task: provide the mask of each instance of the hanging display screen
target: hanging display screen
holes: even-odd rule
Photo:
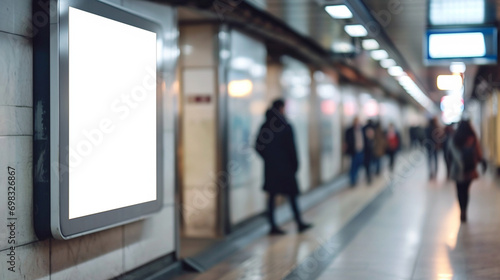
[[[468,27],[464,28],[428,29],[426,33],[427,51],[426,60],[427,64],[448,64],[452,61],[459,61],[471,64],[496,64],[497,60],[497,31],[496,27],[483,27],[477,28]]]

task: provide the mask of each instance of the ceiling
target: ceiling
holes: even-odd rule
[[[436,85],[436,79],[439,74],[451,74],[448,66],[443,67],[435,66],[426,66],[424,63],[424,44],[423,42],[427,25],[427,0],[399,0],[401,4],[400,13],[396,14],[391,14],[391,19],[385,27],[385,32],[398,50],[407,62],[411,71],[424,87],[424,91],[434,102],[439,102],[446,93],[439,90]],[[365,5],[371,10],[377,13],[388,10],[388,1],[380,0],[364,0]],[[467,88],[467,95],[471,94],[478,66],[468,65],[465,76]]]
[[[450,74],[449,66],[425,66],[424,61],[424,36],[427,25],[428,0],[399,0],[395,1],[381,0],[360,0],[366,7],[383,28],[393,46],[404,61],[401,65],[406,65],[404,70],[410,73],[420,87],[437,104],[446,93],[436,88],[436,77],[441,74]],[[311,37],[326,48],[330,49],[335,41],[351,40],[343,31],[343,21],[330,18],[321,6],[331,0],[267,0],[267,11],[284,20],[299,32]],[[386,89],[403,92],[402,90],[392,77],[364,52],[362,50],[350,64],[355,67],[371,78],[379,80]],[[467,65],[467,69],[465,74],[466,96],[470,96],[473,90],[476,76],[479,67],[474,65]],[[488,0],[490,4],[496,7],[496,15],[500,15],[500,0]],[[396,3],[400,5],[395,10],[391,3]]]
[[[266,11],[283,22],[300,35],[310,39],[327,51],[332,52],[332,56],[355,69],[365,76],[381,85],[388,92],[395,93],[408,100],[412,100],[393,77],[389,76],[386,71],[361,48],[359,39],[353,39],[344,32],[343,27],[346,22],[345,20],[334,20],[325,12],[323,6],[327,3],[340,0],[247,0],[246,3],[252,4],[255,8]],[[440,74],[450,74],[449,66],[425,66],[424,61],[424,37],[427,24],[428,0],[342,0],[354,3],[366,10],[364,16],[376,20],[381,28],[379,36],[380,42],[382,47],[387,47],[388,51],[413,79],[422,90],[426,94],[437,104],[446,93],[437,89],[436,84],[436,77]],[[497,71],[497,66],[481,66],[467,65],[467,69],[465,74],[466,96],[470,96],[473,90],[477,72],[478,73]],[[348,42],[357,46],[356,55],[337,55],[332,50],[332,45],[340,42]],[[485,0],[497,10],[492,12],[495,25],[500,11],[500,0]],[[500,75],[496,72],[494,76],[500,81]],[[395,10],[391,3],[399,4]],[[242,0],[231,0],[232,2],[241,3]],[[180,19],[187,16],[181,12]],[[387,41],[383,45],[381,41]]]

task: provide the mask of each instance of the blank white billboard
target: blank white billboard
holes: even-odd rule
[[[157,107],[156,88],[157,42],[156,33],[70,7],[69,12],[69,121],[69,183],[69,220],[107,211],[157,200]]]

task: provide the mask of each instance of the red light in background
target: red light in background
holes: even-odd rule
[[[335,113],[336,109],[336,103],[332,100],[325,100],[321,102],[321,110],[323,114],[328,115],[332,115]]]

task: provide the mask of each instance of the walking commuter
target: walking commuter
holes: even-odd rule
[[[373,159],[374,144],[375,132],[374,128],[374,124],[372,120],[369,120],[367,124],[363,127],[364,143],[364,156],[363,160],[366,172],[367,182],[369,184],[371,184],[371,180],[372,176],[371,167]]]
[[[299,194],[299,189],[296,177],[299,165],[292,127],[287,121],[284,115],[284,110],[285,104],[282,99],[278,99],[273,102],[272,107],[266,113],[266,119],[257,136],[255,149],[264,160],[264,166],[265,179],[263,188],[268,194],[268,217],[271,228],[270,234],[284,234],[286,233],[277,226],[274,216],[275,200],[276,195],[283,195],[288,196],[289,200],[299,232],[309,229],[312,226],[303,222],[297,203],[297,198]]]
[[[381,160],[384,155],[385,155],[386,151],[386,138],[380,122],[379,120],[375,125],[374,132],[374,139],[373,156],[373,160],[375,168],[375,175],[379,175],[381,171]]]
[[[436,177],[438,169],[438,152],[440,147],[441,131],[436,116],[435,118],[430,119],[428,127],[426,128],[425,135],[426,139],[424,144],[427,150],[428,161],[429,173],[429,179],[433,179]]]
[[[469,198],[469,191],[472,180],[478,177],[477,166],[479,162],[483,162],[483,170],[486,170],[486,162],[483,160],[479,142],[471,125],[468,120],[463,120],[459,122],[458,127],[453,137],[448,146],[448,149],[451,161],[450,172],[450,178],[456,182],[457,194],[459,204],[461,212],[460,218],[463,223],[467,220],[467,209]]]
[[[443,151],[443,153],[445,161],[447,174],[447,178],[450,178],[450,168],[451,162],[449,150],[449,144],[452,140],[453,139],[454,129],[452,124],[445,126],[444,132]]]
[[[357,181],[358,172],[363,163],[364,153],[364,141],[363,130],[359,122],[358,116],[353,119],[353,125],[346,130],[345,136],[345,140],[346,150],[347,154],[351,156],[351,167],[349,173],[351,186],[355,185]]]
[[[391,171],[393,171],[395,158],[396,154],[400,148],[401,139],[399,134],[396,130],[394,126],[395,125],[391,123],[388,128],[386,136],[387,138],[387,153],[389,157],[389,166]]]
[[[418,145],[417,131],[417,127],[415,126],[410,126],[409,128],[410,146],[412,148],[417,147]]]

